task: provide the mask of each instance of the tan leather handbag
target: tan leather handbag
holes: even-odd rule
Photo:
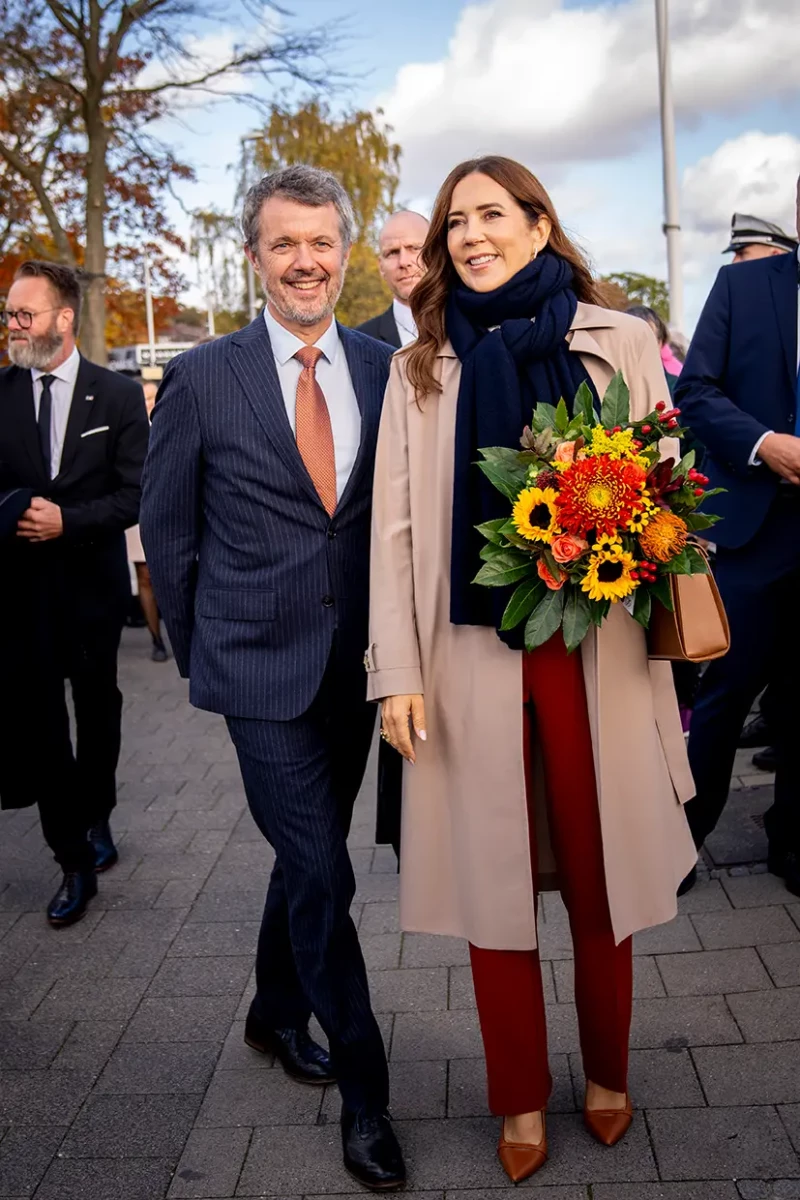
[[[723,603],[713,575],[703,574],[669,576],[674,611],[670,612],[660,603],[654,601],[648,633],[648,653],[650,658],[700,663],[724,656],[730,648],[730,630]]]

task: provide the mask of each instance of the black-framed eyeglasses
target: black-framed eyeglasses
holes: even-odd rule
[[[35,317],[44,313],[52,311],[59,311],[64,307],[60,305],[33,312],[26,310],[0,310],[0,324],[9,327],[10,320],[15,319],[18,325],[21,330],[29,330],[32,326],[33,321]]]

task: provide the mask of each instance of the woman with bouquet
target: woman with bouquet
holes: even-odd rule
[[[370,646],[366,657],[370,698],[382,701],[382,734],[405,758],[400,920],[405,930],[461,936],[468,940],[488,1072],[490,1108],[503,1119],[498,1153],[515,1182],[534,1173],[548,1156],[544,1116],[551,1087],[536,927],[537,892],[557,882],[568,910],[575,952],[575,989],[586,1083],[585,1125],[605,1145],[619,1140],[632,1121],[626,1074],[632,998],[632,933],[675,916],[677,886],[697,858],[681,805],[694,794],[668,662],[649,662],[644,631],[619,602],[636,584],[615,547],[593,572],[594,597],[610,601],[608,617],[569,655],[560,629],[529,654],[518,630],[501,628],[507,593],[474,585],[484,540],[474,527],[509,507],[475,465],[484,446],[515,449],[536,405],[571,401],[583,382],[596,403],[619,370],[631,391],[631,416],[638,420],[669,400],[655,338],[641,321],[598,307],[585,259],[564,233],[547,193],[528,169],[506,158],[490,157],[463,163],[450,174],[438,195],[422,256],[427,270],[411,299],[420,338],[393,361],[381,425],[375,474]],[[588,549],[585,539],[559,534],[557,560],[569,565]]]

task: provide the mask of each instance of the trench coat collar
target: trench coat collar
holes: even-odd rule
[[[582,354],[589,354],[599,358],[606,362],[616,370],[615,364],[609,357],[608,353],[592,334],[594,330],[612,328],[618,325],[620,314],[613,311],[579,301],[571,327],[567,337],[572,351]],[[458,357],[448,338],[437,353],[437,358],[454,359]]]

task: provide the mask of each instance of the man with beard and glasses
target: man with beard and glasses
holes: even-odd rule
[[[377,1190],[401,1186],[405,1175],[402,1156],[387,1115],[388,1084],[385,1048],[371,1007],[364,961],[350,910],[356,884],[346,845],[353,805],[364,774],[374,727],[375,710],[367,704],[363,649],[367,642],[371,494],[376,438],[392,349],[336,323],[332,315],[341,292],[354,233],[353,208],[340,183],[328,172],[299,164],[265,176],[247,192],[242,221],[246,253],[261,278],[267,300],[265,311],[243,330],[179,356],[167,369],[153,415],[140,525],[150,571],[180,672],[190,680],[190,700],[198,707],[224,714],[236,749],[252,816],[276,854],[259,937],[256,965],[257,991],[246,1020],[245,1041],[256,1051],[275,1055],[292,1078],[306,1084],[338,1083],[343,1099],[342,1130],[345,1167],[362,1183]],[[329,1040],[330,1055],[310,1039],[307,1023],[314,1012]]]
[[[0,372],[0,503],[18,504],[20,494],[31,498],[15,527],[0,542],[0,801],[5,809],[38,804],[43,834],[63,872],[62,884],[46,911],[52,926],[66,926],[80,919],[97,890],[95,872],[108,869],[118,859],[108,823],[116,798],[115,773],[120,749],[122,698],[117,685],[117,652],[130,588],[123,531],[137,520],[148,426],[141,386],[83,359],[76,347],[81,301],[78,277],[69,267],[29,260],[18,268],[1,318],[8,331],[9,366]],[[70,680],[76,725],[76,745],[73,751],[64,682]]]

